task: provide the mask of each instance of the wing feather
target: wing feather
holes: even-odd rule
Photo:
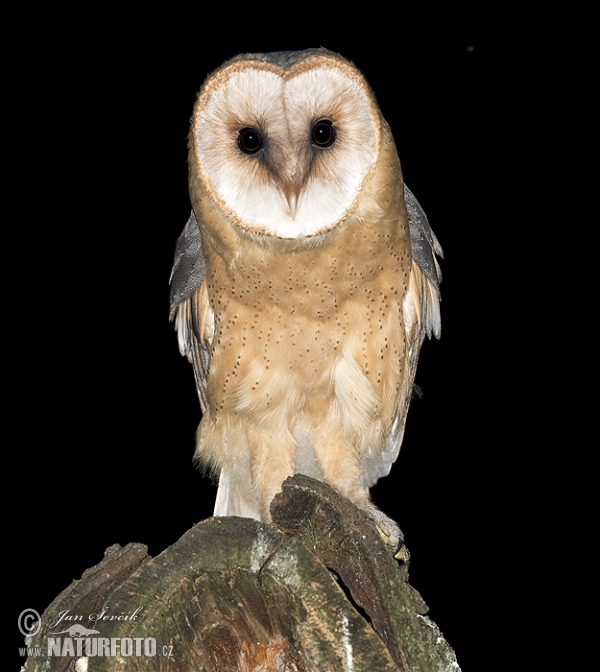
[[[203,414],[208,407],[207,388],[207,380],[210,363],[209,347],[214,333],[214,318],[204,281],[205,275],[205,262],[202,246],[202,238],[193,210],[187,223],[176,244],[175,257],[170,282],[171,286],[170,299],[170,321],[174,320],[181,354],[186,357],[193,367],[198,395]]]
[[[410,190],[405,185],[405,199],[408,216],[412,255],[413,259],[408,289],[404,299],[403,310],[408,351],[407,373],[411,392],[400,404],[391,430],[387,438],[381,453],[369,460],[361,479],[367,487],[371,487],[381,478],[388,475],[398,455],[403,439],[408,408],[410,404],[419,355],[425,337],[441,337],[440,291],[441,273],[437,257],[443,258],[443,251],[430,226],[424,211]]]

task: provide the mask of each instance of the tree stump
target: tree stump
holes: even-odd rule
[[[364,512],[324,484],[299,474],[287,480],[271,506],[273,525],[242,518],[210,518],[196,525],[157,557],[150,558],[143,544],[109,547],[103,560],[62,592],[42,614],[39,633],[27,640],[29,648],[39,648],[43,655],[27,658],[25,672],[94,672],[152,670],[175,672],[305,672],[389,672],[459,672],[453,651],[426,615],[427,606],[408,582],[408,567],[397,562]]]

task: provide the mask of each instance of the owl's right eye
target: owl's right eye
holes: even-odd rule
[[[239,149],[246,154],[254,154],[260,150],[263,146],[263,139],[261,133],[253,127],[245,127],[239,130],[237,141]]]

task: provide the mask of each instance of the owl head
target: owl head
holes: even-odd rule
[[[233,227],[260,237],[292,240],[315,236],[336,228],[356,210],[380,156],[380,147],[388,132],[369,86],[357,68],[339,55],[324,49],[311,49],[306,51],[240,55],[226,63],[211,75],[200,90],[194,109],[189,140],[190,192],[194,208],[209,206]],[[204,213],[202,219],[210,223],[211,215]]]

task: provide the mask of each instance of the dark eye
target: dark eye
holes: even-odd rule
[[[311,134],[313,145],[324,148],[329,147],[336,141],[336,132],[332,122],[327,119],[320,119],[313,125]]]
[[[244,127],[239,132],[237,142],[241,151],[247,154],[253,154],[259,151],[263,146],[263,141],[261,133],[253,127]]]

